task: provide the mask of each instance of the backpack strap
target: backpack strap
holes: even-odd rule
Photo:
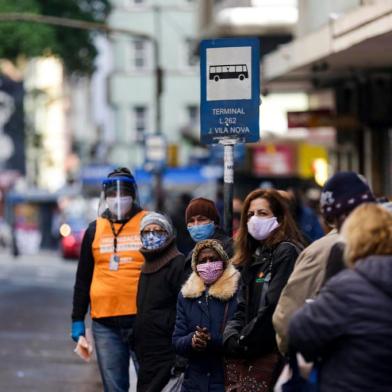
[[[273,257],[272,251],[269,256],[270,260],[266,276],[265,276],[264,280],[260,297],[259,305],[258,310],[260,310],[266,306],[266,297],[272,277]],[[301,252],[302,251],[300,247],[293,243],[288,241],[282,241],[281,243],[289,244],[294,247],[297,252],[297,257]]]
[[[289,244],[294,247],[297,253],[297,256],[301,253],[304,248],[299,246],[296,244],[292,242],[288,241],[282,241],[281,244]]]

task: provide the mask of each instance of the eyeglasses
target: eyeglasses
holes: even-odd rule
[[[143,230],[141,233],[141,235],[155,234],[160,235],[164,235],[168,233],[164,230]]]
[[[208,262],[212,262],[219,261],[219,259],[215,256],[206,256],[201,259],[197,261],[197,264],[203,264]]]

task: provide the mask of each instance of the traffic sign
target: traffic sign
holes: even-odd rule
[[[222,39],[202,40],[200,47],[201,89],[201,144],[214,144],[223,139],[235,139],[241,142],[257,142],[259,138],[260,75],[259,39],[255,38],[234,38],[232,39]]]
[[[159,134],[145,134],[145,167],[151,171],[162,170],[166,163],[167,151],[166,139],[163,135]]]

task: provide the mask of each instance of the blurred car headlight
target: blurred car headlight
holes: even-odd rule
[[[61,225],[59,231],[61,235],[61,236],[66,237],[70,235],[72,231],[70,226],[67,224],[65,223]]]

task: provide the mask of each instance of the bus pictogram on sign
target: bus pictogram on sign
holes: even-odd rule
[[[209,80],[213,80],[217,82],[221,79],[236,79],[243,80],[249,77],[247,65],[245,64],[234,64],[230,65],[213,65],[209,67]]]
[[[203,40],[200,45],[200,63],[201,97],[200,123],[201,143],[206,144],[227,143],[234,140],[241,143],[251,143],[259,141],[260,118],[259,114],[260,98],[260,41],[256,38],[216,38],[208,40]]]

